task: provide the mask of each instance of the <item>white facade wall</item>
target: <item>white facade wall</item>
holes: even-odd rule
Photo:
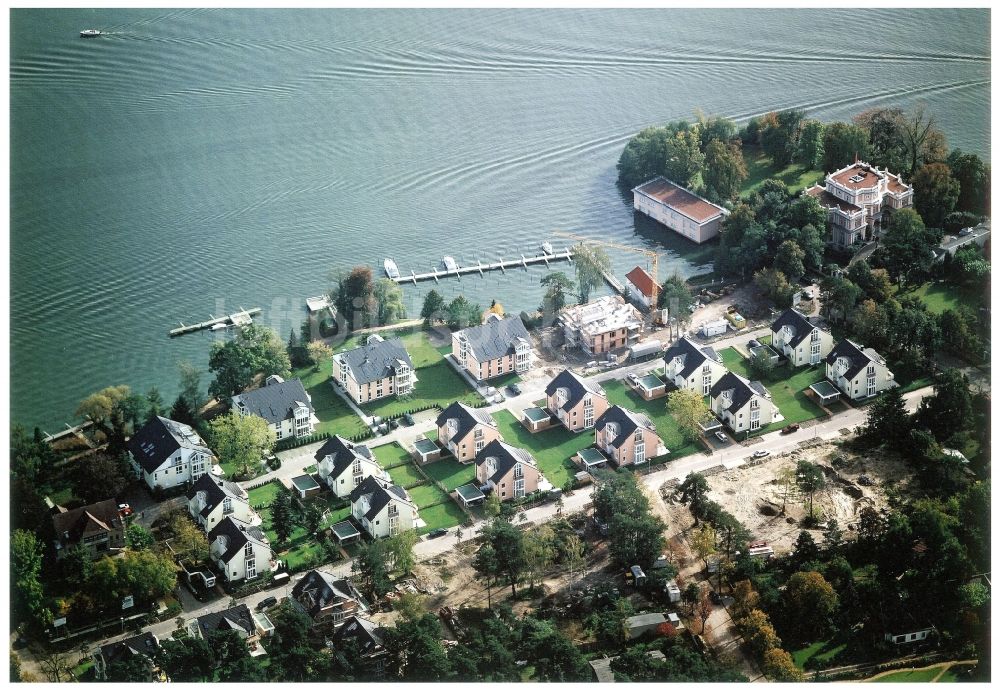
[[[202,474],[211,472],[212,461],[210,456],[206,453],[180,446],[154,473],[148,473],[132,459],[133,468],[151,490],[158,486],[165,489],[196,481]]]

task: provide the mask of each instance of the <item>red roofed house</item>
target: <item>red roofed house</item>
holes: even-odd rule
[[[657,297],[662,288],[659,284],[654,282],[653,278],[644,270],[641,267],[637,266],[625,275],[625,285],[630,297],[636,300],[647,309],[651,308],[653,302],[654,288],[656,289]]]
[[[718,236],[722,222],[729,213],[727,209],[718,206],[663,177],[658,177],[633,189],[634,197],[634,208],[647,215],[696,243],[701,243]]]
[[[856,162],[826,176],[824,185],[818,184],[805,190],[806,194],[815,197],[828,212],[830,227],[830,243],[835,246],[845,247],[872,239],[887,221],[889,210],[911,207],[913,203],[913,188],[902,181],[899,176],[863,162]]]

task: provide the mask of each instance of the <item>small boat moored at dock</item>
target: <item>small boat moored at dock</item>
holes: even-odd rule
[[[553,255],[553,248],[550,242],[543,242],[541,245],[541,249],[545,255]]]
[[[458,267],[456,262],[453,257],[449,256],[444,256],[442,260],[442,264],[446,272],[452,273],[457,271]]]
[[[384,258],[384,269],[387,277],[394,280],[399,278],[400,274],[397,266],[393,259],[389,258]]]
[[[80,31],[80,37],[85,38],[92,38],[102,36],[103,32],[99,30],[95,29],[86,29]]]

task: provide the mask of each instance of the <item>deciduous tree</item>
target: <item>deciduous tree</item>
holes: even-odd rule
[[[308,354],[316,372],[320,371],[326,363],[333,355],[333,349],[320,339],[309,343],[307,347]]]
[[[837,170],[852,162],[859,160],[866,160],[868,155],[868,133],[861,127],[841,122],[834,122],[826,126],[823,138],[823,170],[829,173]]]
[[[914,189],[913,198],[916,211],[927,225],[938,228],[943,227],[946,216],[954,210],[959,200],[961,183],[952,177],[950,168],[945,163],[930,163],[918,168],[913,177],[912,184]]]
[[[796,465],[796,472],[798,480],[798,486],[801,492],[809,497],[809,517],[814,519],[814,497],[816,493],[822,491],[826,486],[826,481],[823,471],[815,464],[806,460],[799,460]]]
[[[742,184],[748,175],[741,148],[735,144],[726,143],[716,139],[709,142],[705,150],[703,179],[708,189],[709,193],[721,200],[731,200],[737,198]]]
[[[704,402],[704,398],[700,394],[684,389],[680,389],[670,392],[667,401],[667,409],[676,422],[679,430],[687,441],[695,441],[701,433],[700,425],[709,417],[709,411]]]
[[[783,597],[783,603],[790,623],[798,634],[807,638],[819,638],[827,628],[829,620],[838,606],[838,598],[836,592],[821,574],[814,571],[808,572],[795,572],[788,580]]]
[[[395,282],[387,278],[382,278],[375,282],[373,294],[376,303],[377,325],[384,326],[406,318],[406,307],[403,300],[403,292],[401,287]]]
[[[544,296],[544,301],[543,306],[544,310],[552,315],[556,314],[567,305],[566,295],[574,290],[575,284],[566,274],[560,271],[545,274],[540,281],[541,285],[546,288]]]
[[[234,411],[211,420],[211,436],[214,451],[223,462],[231,464],[237,476],[248,476],[259,466],[264,455],[273,449],[276,439],[275,433],[264,419],[254,414],[243,416]]]
[[[588,303],[591,291],[605,284],[604,274],[611,271],[611,261],[606,251],[602,248],[595,246],[589,246],[581,243],[574,246],[573,251],[577,282],[581,302]]]
[[[784,273],[787,279],[793,283],[799,280],[805,272],[804,259],[805,261],[805,253],[794,240],[789,239],[782,242],[778,247],[774,261],[774,267]]]
[[[209,394],[220,400],[225,400],[245,390],[253,384],[255,377],[259,374],[286,377],[290,375],[290,362],[284,344],[274,331],[267,327],[256,324],[244,326],[233,339],[225,342],[221,341],[214,343],[210,350],[209,366],[215,377],[209,388]]]
[[[420,317],[429,322],[443,320],[446,312],[446,303],[442,295],[432,288],[425,297],[422,306]]]
[[[959,149],[955,149],[949,154],[947,162],[950,167],[952,176],[959,182],[960,188],[957,209],[979,215],[986,214],[990,209],[990,191],[991,171],[990,166],[976,155],[971,153],[964,153]]]

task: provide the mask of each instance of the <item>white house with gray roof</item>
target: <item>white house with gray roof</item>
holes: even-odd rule
[[[248,495],[238,483],[206,473],[200,477],[187,493],[188,507],[189,514],[202,529],[209,533],[225,517],[230,517],[238,523],[248,526],[259,525],[263,522],[250,505]]]
[[[795,367],[818,364],[823,361],[834,347],[834,338],[830,332],[814,324],[810,318],[793,308],[788,308],[771,324],[771,344],[774,349],[788,359],[791,365]]]
[[[761,429],[782,418],[767,389],[759,381],[750,381],[735,372],[727,372],[712,388],[710,394],[710,409],[722,423],[726,425],[736,434]]]
[[[491,312],[484,324],[452,333],[452,354],[457,363],[477,380],[481,381],[513,373],[521,374],[530,370],[535,362],[530,336],[521,319],[517,316],[502,318]]]
[[[352,517],[372,538],[386,538],[416,527],[419,521],[417,505],[410,500],[408,493],[400,486],[390,484],[370,476],[353,490],[350,496]]]
[[[713,348],[697,344],[686,337],[682,337],[664,352],[664,375],[666,383],[671,383],[677,388],[691,391],[703,395],[708,395],[712,387],[727,371],[721,358]]]
[[[411,393],[417,380],[411,358],[401,340],[397,339],[384,340],[380,335],[370,335],[363,346],[335,355],[333,359],[333,380],[344,389],[356,403],[361,404],[386,397]]]
[[[214,455],[197,432],[187,424],[157,416],[152,418],[129,439],[127,447],[134,472],[151,490],[158,487],[164,489],[193,482],[211,469]]]
[[[211,558],[222,572],[227,582],[232,582],[253,579],[265,571],[272,569],[273,554],[268,540],[261,527],[241,524],[230,517],[226,517],[208,533]]]
[[[827,356],[825,363],[826,378],[851,400],[858,400],[873,397],[895,385],[893,373],[889,370],[886,361],[878,352],[871,348],[865,348],[850,340],[844,339]]]
[[[346,497],[365,479],[370,476],[391,483],[390,475],[380,467],[373,452],[364,444],[355,444],[335,434],[327,440],[314,456],[317,463],[317,475],[337,497]]]
[[[264,386],[232,397],[233,410],[244,416],[255,415],[264,419],[275,433],[278,441],[285,439],[307,436],[313,433],[318,420],[309,395],[299,379],[285,380],[276,374],[267,378]]]

